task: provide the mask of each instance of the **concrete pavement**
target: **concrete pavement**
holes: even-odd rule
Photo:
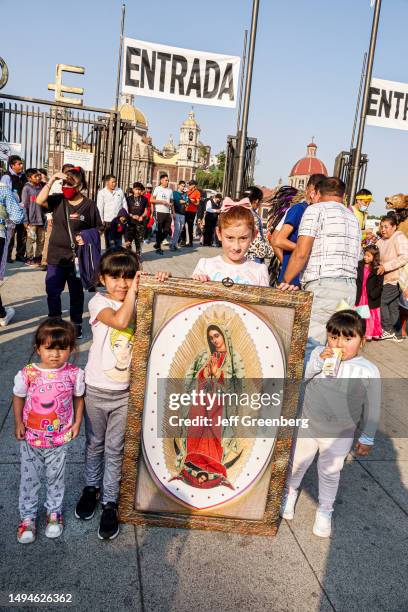
[[[19,545],[16,540],[19,463],[18,443],[14,440],[10,399],[14,374],[30,360],[32,335],[46,310],[43,272],[12,264],[1,290],[3,301],[16,307],[16,317],[12,324],[0,332],[1,391],[0,396],[0,501],[1,541],[0,610],[6,609],[7,593],[72,593],[75,610],[116,610],[169,611],[258,610],[278,611],[375,610],[399,611],[408,610],[407,576],[408,510],[408,445],[405,433],[408,428],[408,340],[399,346],[391,342],[373,343],[365,349],[368,358],[376,362],[382,373],[387,394],[375,451],[367,458],[357,460],[350,455],[343,471],[335,513],[333,537],[326,541],[311,534],[316,505],[317,485],[315,468],[306,476],[293,522],[283,521],[275,538],[193,531],[123,526],[120,536],[112,542],[101,542],[96,535],[98,516],[85,524],[74,519],[73,509],[82,487],[83,433],[70,449],[65,502],[65,531],[56,542],[44,537],[44,516],[42,512],[36,542],[29,546]],[[219,254],[217,249],[184,249],[174,255],[167,252],[160,258],[147,246],[144,261],[146,271],[171,270],[174,276],[190,276],[198,257]],[[85,324],[85,336],[80,346],[79,365],[84,366],[91,334]],[[56,609],[61,606],[32,606],[33,610]],[[65,294],[64,308],[69,304]]]

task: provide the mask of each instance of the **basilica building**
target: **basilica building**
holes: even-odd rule
[[[145,115],[133,105],[133,95],[124,95],[119,109],[121,120],[128,122],[133,132],[132,138],[126,140],[130,149],[127,153],[130,170],[130,176],[129,185],[136,181],[140,181],[145,184],[149,182],[158,185],[160,174],[165,173],[169,174],[170,188],[175,188],[178,181],[183,179],[187,182],[195,177],[197,169],[208,167],[211,153],[211,148],[200,141],[200,134],[201,130],[195,118],[194,112],[190,111],[187,118],[180,127],[178,145],[175,144],[171,135],[165,146],[161,149],[155,146],[148,134],[148,125]]]

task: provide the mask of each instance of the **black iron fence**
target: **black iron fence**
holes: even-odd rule
[[[334,175],[342,180],[346,185],[346,193],[348,199],[351,187],[351,168],[354,156],[356,152],[354,148],[352,151],[343,151],[336,157],[334,169]],[[362,154],[360,159],[358,179],[357,180],[357,190],[364,188],[366,179],[368,157],[366,154]]]
[[[238,168],[238,163],[239,139],[235,136],[228,136],[227,143],[225,170],[223,186],[223,195],[235,198],[236,188]],[[253,138],[247,137],[246,141],[244,165],[244,172],[242,184],[239,191],[243,191],[248,187],[252,185],[253,181],[255,162],[257,143],[257,139]]]
[[[88,189],[88,196],[94,198],[98,189],[103,185],[103,176],[110,173],[115,174],[120,184],[127,186],[131,171],[134,129],[129,122],[121,121],[117,111],[92,107],[76,107],[64,103],[0,94],[0,166],[5,169],[7,154],[18,150],[25,163],[25,167],[46,168],[49,174],[60,171],[67,151],[75,153],[90,153],[92,169],[87,171]]]

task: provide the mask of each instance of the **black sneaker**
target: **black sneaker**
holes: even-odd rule
[[[82,339],[83,337],[82,329],[82,325],[78,324],[74,324],[76,332],[76,339]]]
[[[109,502],[103,505],[103,509],[100,521],[100,526],[98,531],[98,535],[99,539],[108,539],[113,540],[119,533],[119,527],[117,515],[117,503]]]
[[[94,517],[96,507],[99,499],[100,489],[92,486],[86,486],[83,490],[81,497],[78,502],[75,509],[75,517],[79,519],[85,520],[89,520]]]
[[[163,255],[164,254],[162,249],[160,248],[158,249],[156,249],[156,254],[161,255]]]

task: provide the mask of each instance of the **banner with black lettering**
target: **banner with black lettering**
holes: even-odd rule
[[[375,126],[397,129],[408,130],[408,84],[380,79],[373,78],[371,84],[367,108],[367,124]]]
[[[236,56],[228,56],[206,52],[190,50],[137,40],[129,38],[124,38],[124,47],[122,92],[141,96],[145,96],[192,103],[232,108],[236,107],[240,63],[240,58]]]

